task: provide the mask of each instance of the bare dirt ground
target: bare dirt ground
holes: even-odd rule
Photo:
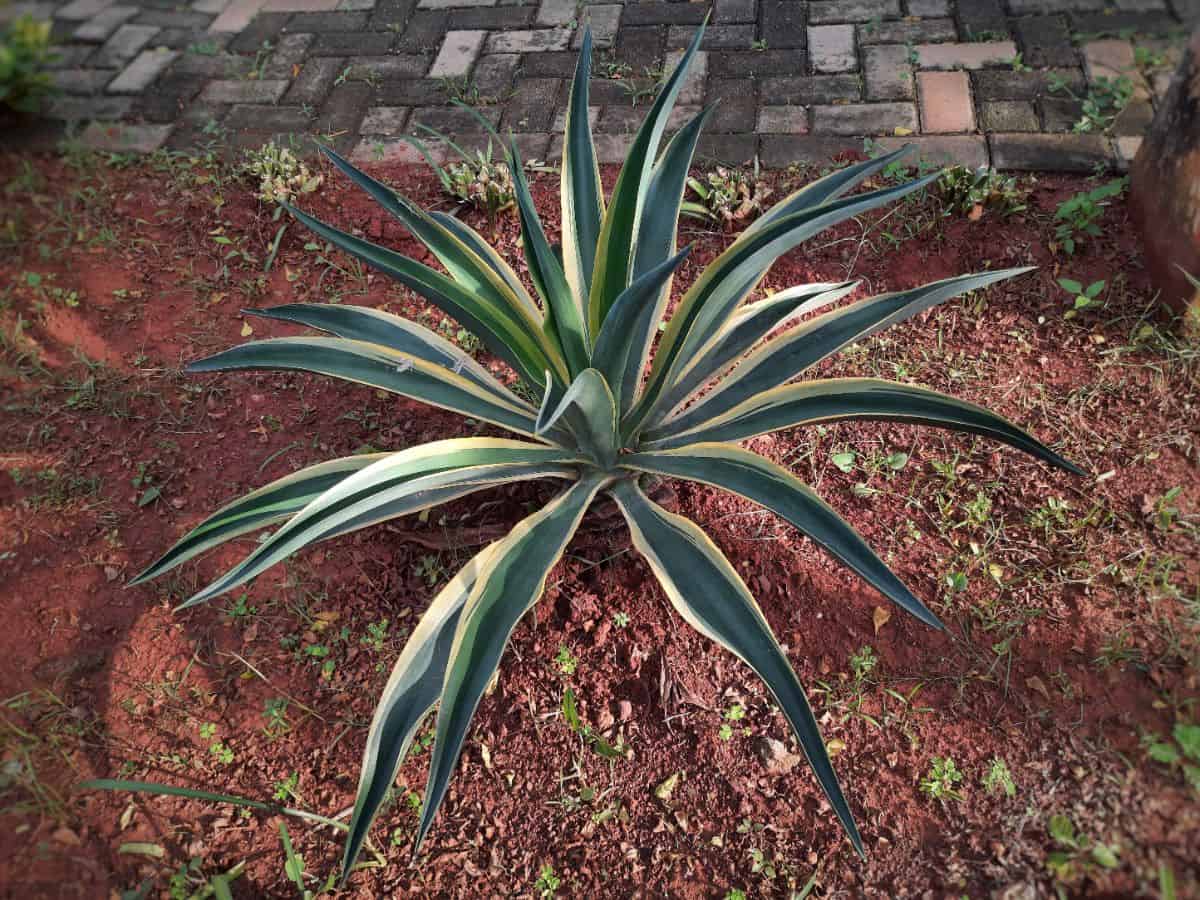
[[[755,439],[752,448],[793,469],[843,513],[950,627],[938,634],[905,617],[787,526],[741,500],[684,483],[672,484],[678,509],[699,521],[744,572],[810,694],[869,851],[865,862],[853,855],[764,689],[748,670],[676,619],[620,526],[593,522],[572,544],[535,613],[517,628],[495,690],[482,704],[449,797],[420,858],[408,858],[428,753],[416,748],[343,896],[509,896],[840,897],[1158,897],[1170,877],[1178,897],[1200,896],[1200,771],[1184,768],[1197,711],[1200,607],[1197,351],[1158,319],[1121,199],[1104,211],[1100,232],[1067,255],[1055,235],[1056,205],[1095,180],[1027,178],[1028,210],[1009,217],[946,215],[932,193],[826,233],[780,261],[764,288],[859,277],[862,296],[987,267],[1038,264],[1037,272],[956,301],[841,354],[822,374],[869,374],[929,385],[1004,413],[1095,474],[1079,480],[987,442],[893,424],[836,425]],[[146,587],[122,585],[184,531],[226,500],[308,463],[339,455],[480,432],[475,422],[363,388],[295,374],[183,377],[181,363],[251,337],[288,332],[238,311],[302,299],[361,304],[408,312],[473,349],[469,336],[409,294],[288,225],[265,272],[280,225],[247,185],[210,159],[160,154],[143,161],[75,153],[62,158],[0,158],[0,616],[0,893],[13,897],[204,897],[212,875],[233,870],[235,897],[297,897],[285,868],[278,823],[286,821],[310,891],[321,892],[341,853],[337,829],[309,820],[195,800],[76,790],[87,777],[124,777],[225,792],[346,821],[373,702],[421,609],[475,546],[500,534],[550,489],[503,489],[331,542],[263,575],[245,592],[179,615],[170,608],[253,545],[245,539]],[[302,204],[321,217],[424,259],[420,246],[333,175]],[[582,719],[629,752],[615,761],[596,754],[562,721],[565,689],[576,695]],[[676,284],[682,289],[732,237],[692,220],[680,238],[698,244]],[[372,169],[423,203],[449,208],[424,169]],[[1097,305],[1073,316],[1058,277],[1107,282]],[[468,214],[516,260],[517,223]],[[535,176],[538,204],[556,231],[557,175]],[[777,174],[777,193],[818,173],[812,171]]]

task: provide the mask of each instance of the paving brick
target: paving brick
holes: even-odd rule
[[[1083,117],[1083,106],[1082,102],[1069,97],[1044,97],[1037,102],[1042,116],[1042,131],[1054,133],[1073,132],[1075,124]]]
[[[200,96],[202,102],[212,104],[226,103],[261,104],[273,103],[279,100],[289,88],[288,80],[247,80],[243,81],[215,80],[206,85]]]
[[[1098,165],[1112,162],[1112,156],[1108,139],[1098,135],[1088,134],[1014,134],[998,133],[988,137],[993,164],[998,169],[1036,171],[1048,170],[1090,172]]]
[[[178,51],[156,49],[142,52],[114,79],[107,85],[107,92],[115,94],[138,94],[148,89],[154,82],[179,56]]]
[[[229,4],[231,0],[193,0],[189,7],[194,11],[206,13],[210,15],[219,15]]]
[[[693,57],[691,66],[681,85],[677,99],[677,103],[685,105],[700,105],[705,98],[707,80],[710,69],[709,58],[712,54],[706,51],[697,51]],[[667,71],[673,70],[679,63],[685,51],[668,51],[665,62]]]
[[[532,7],[480,7],[450,10],[445,13],[446,31],[465,30],[500,30],[528,28],[533,22],[536,9]]]
[[[419,0],[418,7],[424,9],[442,9],[455,7],[496,6],[496,0]]]
[[[805,5],[794,0],[760,0],[759,20],[760,36],[768,47],[777,49],[805,47],[808,41]]]
[[[85,45],[56,45],[51,47],[53,58],[46,61],[45,66],[47,70],[78,68],[84,67],[86,61],[96,49],[92,46],[86,46]]]
[[[240,33],[249,25],[261,8],[263,0],[232,0],[209,26],[210,32],[219,32]]]
[[[448,15],[445,11],[425,10],[417,10],[407,20],[395,46],[397,50],[406,52],[435,51],[439,49],[444,33],[448,30]]]
[[[108,82],[112,80],[116,73],[110,69],[88,69],[78,68],[57,70],[50,73],[51,81],[57,89],[64,93],[74,95],[91,95],[100,93]]]
[[[573,37],[571,47],[577,50],[581,48],[585,25],[591,28],[594,48],[603,50],[611,48],[614,44],[618,33],[623,6],[614,3],[586,5],[581,18],[580,25]]]
[[[569,78],[573,76],[578,58],[578,54],[569,51],[536,53],[517,57],[520,61],[520,67],[524,74],[531,76],[544,76],[564,78]],[[498,54],[507,58],[513,54]],[[601,79],[605,83],[609,83],[607,79]],[[593,82],[598,79],[593,78]]]
[[[957,27],[951,18],[908,21],[891,21],[871,22],[859,26],[858,31],[860,44],[913,44],[955,40],[957,36]]]
[[[577,7],[576,0],[541,0],[536,17],[537,24],[543,26],[566,26],[575,20]]]
[[[759,79],[762,103],[772,104],[827,105],[862,100],[862,80],[858,74],[836,74],[809,76],[776,76]]]
[[[809,55],[814,71],[820,73],[833,73],[853,71],[858,67],[855,43],[855,30],[853,25],[822,25],[808,28]]]
[[[290,31],[315,33],[319,35],[326,32],[359,32],[367,30],[369,22],[369,14],[361,12],[315,11],[294,14],[287,22],[286,28]]]
[[[956,16],[960,37],[967,41],[993,41],[1006,39],[1010,37],[1008,24],[1001,0],[956,0]]]
[[[852,104],[829,106],[812,106],[812,131],[816,133],[840,135],[870,135],[894,133],[897,127],[915,132],[919,129],[915,104],[892,102],[890,103]]]
[[[510,130],[517,132],[544,132],[549,131],[563,83],[560,79],[540,78],[517,78],[511,97],[506,102],[501,125],[505,131]]]
[[[879,19],[896,18],[900,16],[899,0],[815,0],[809,4],[809,22],[816,25],[840,23],[863,23]]]
[[[223,122],[226,129],[283,132],[304,132],[311,126],[312,114],[299,107],[251,105],[234,105]]]
[[[804,134],[808,132],[808,120],[807,109],[802,106],[764,106],[759,109],[756,129],[759,134]]]
[[[91,19],[113,4],[116,0],[73,0],[53,13],[55,18],[71,21],[85,21]]]
[[[704,131],[708,132],[753,132],[756,125],[756,109],[754,80],[747,78],[713,78],[708,81],[704,102],[709,105],[716,104]],[[788,101],[781,98],[775,98],[768,102],[783,103]]]
[[[404,79],[392,81],[386,81],[377,87],[372,98],[374,105],[389,106],[431,106],[448,102],[445,83],[437,79]]]
[[[1006,132],[1036,132],[1039,128],[1039,119],[1033,103],[1026,101],[1003,100],[980,103],[980,124],[982,129],[989,132],[997,131]]]
[[[116,29],[130,19],[137,15],[141,11],[137,6],[115,5],[107,8],[96,15],[75,30],[72,35],[73,40],[98,43],[107,40]]]
[[[1134,88],[1133,97],[1144,100],[1150,97],[1143,79],[1136,77],[1138,72],[1135,60],[1132,42],[1123,40],[1100,40],[1086,43],[1082,48],[1085,72],[1089,80],[1094,83],[1099,78],[1117,79],[1123,77],[1132,77]]]
[[[158,27],[127,24],[117,29],[98,51],[91,61],[92,65],[98,67],[122,67],[144,49],[159,31]]]
[[[759,158],[764,167],[781,169],[794,164],[825,164],[837,157],[844,157],[861,151],[861,141],[856,138],[810,135],[765,135],[760,139]]]
[[[975,130],[975,115],[971,98],[969,78],[966,72],[955,71],[951,72],[922,72],[918,74],[918,88],[920,99],[921,123],[923,132],[937,134],[963,133]]]
[[[983,70],[970,72],[976,98],[982,100],[1022,99],[1031,100],[1049,93],[1049,79],[1053,76],[1062,80],[1073,93],[1083,92],[1085,82],[1081,71],[1077,69],[1055,69],[1039,72],[1017,72],[1009,70]]]
[[[132,98],[108,96],[93,97],[61,96],[52,99],[45,113],[48,118],[67,121],[79,121],[96,120],[107,121],[118,120],[128,115],[133,103]]]
[[[339,11],[358,11],[369,12],[374,10],[376,5],[376,0],[338,0],[336,8]]]
[[[471,30],[467,31],[448,31],[438,54],[429,72],[429,77],[462,77],[467,75],[479,55],[488,33],[482,30]]]
[[[768,75],[780,75],[804,71],[805,52],[801,49],[769,50],[764,51],[730,52],[710,52],[709,68],[712,75],[718,77]]]
[[[758,156],[758,138],[754,135],[731,135],[705,134],[700,137],[697,147],[696,156],[699,160],[715,164],[722,164],[738,166],[749,163]]]
[[[472,113],[467,110],[457,107],[437,106],[416,108],[411,111],[408,128],[413,133],[414,126],[419,123],[445,134],[459,134],[483,131],[481,125]],[[501,112],[495,107],[477,109],[476,111],[495,126]]]
[[[985,137],[966,135],[918,135],[906,137],[879,137],[875,142],[881,149],[889,152],[908,144],[915,146],[916,150],[910,160],[934,166],[962,165],[974,169],[989,165],[989,151]]]
[[[1071,30],[1077,34],[1112,35],[1121,35],[1125,33],[1137,33],[1141,35],[1168,35],[1179,29],[1174,17],[1164,12],[1140,13],[1129,13],[1105,9],[1102,13],[1072,14],[1070,20]]]
[[[193,11],[151,9],[142,11],[134,21],[138,24],[156,26],[160,28],[179,28],[200,30],[206,28],[213,20],[213,16]]]
[[[567,111],[565,105],[557,109],[551,129],[553,133],[561,134],[565,131]],[[602,111],[600,107],[594,106],[589,106],[588,110],[589,122],[593,131],[597,130],[597,125]]]
[[[281,36],[270,57],[262,69],[261,76],[266,79],[291,78],[301,69],[316,36],[309,33],[292,33]]]
[[[268,43],[273,44],[277,43],[292,17],[291,13],[269,12],[258,12],[250,23],[239,31],[228,43],[227,49],[236,53],[256,54]],[[295,26],[294,31],[305,33],[309,30]]]
[[[914,95],[914,81],[907,47],[895,45],[876,45],[863,47],[863,64],[866,98],[872,100],[888,100],[911,99]]]
[[[619,164],[624,162],[629,153],[632,136],[623,134],[595,134],[594,139],[597,161],[602,164]],[[551,161],[561,159],[562,153],[562,135],[555,135],[549,146],[546,158]]]
[[[311,106],[318,106],[328,93],[343,67],[342,61],[334,58],[314,58],[306,61],[283,98],[284,102],[291,104],[307,104]]]
[[[620,30],[617,37],[614,56],[616,60],[630,65],[637,74],[647,69],[655,67],[660,63],[663,57],[664,29],[658,26],[646,26],[644,27],[625,27]]]
[[[201,90],[203,82],[190,75],[167,74],[157,79],[153,90],[145,92],[137,99],[132,118],[159,124],[166,124],[174,122],[180,118],[182,112]]]
[[[521,58],[519,54],[491,54],[480,58],[476,65],[471,79],[474,86],[484,96],[495,98],[507,93],[512,87],[515,74],[519,67]]]
[[[347,61],[349,68],[348,77],[366,82],[380,80],[387,82],[396,80],[422,77],[430,63],[427,56],[416,54],[389,54],[385,55],[367,55],[350,57]]]
[[[367,84],[346,82],[332,88],[320,108],[315,128],[320,134],[341,134],[346,136],[346,143],[353,145],[370,101],[372,90]]]
[[[406,120],[410,111],[408,107],[370,107],[367,111],[360,127],[363,135],[396,135],[403,134]]]
[[[131,153],[150,153],[162,146],[173,126],[165,125],[104,124],[97,122],[92,122],[81,135],[81,140],[87,147],[106,152]]]
[[[177,57],[171,69],[172,74],[189,75],[206,78],[215,78],[229,80],[247,76],[254,66],[254,58],[227,53],[203,54],[184,52]]]
[[[1149,129],[1154,117],[1154,111],[1150,101],[1135,99],[1128,104],[1115,118],[1109,130],[1114,136],[1135,136],[1143,134]]]
[[[727,25],[721,26],[713,25],[707,29],[702,40],[701,47],[707,50],[744,50],[753,48],[757,33],[754,25]],[[666,47],[673,50],[685,48],[691,44],[698,26],[670,26],[667,31]]]
[[[1012,41],[996,41],[975,43],[919,44],[915,48],[919,67],[926,69],[977,69],[994,66],[1009,65],[1016,54],[1016,48]]]
[[[906,0],[905,7],[908,15],[915,17],[942,17],[949,16],[952,10],[950,0]]]
[[[623,13],[624,24],[628,26],[649,25],[698,25],[703,21],[707,10],[707,4],[680,2],[641,2],[627,5]]]
[[[757,0],[716,0],[713,15],[714,24],[756,23],[757,19]]]
[[[358,32],[335,31],[318,34],[308,53],[311,56],[345,56],[355,53],[361,53],[381,56],[387,53],[394,41],[394,36],[386,32],[366,31]]]
[[[1053,0],[1052,4],[1044,0],[1007,0],[1009,10],[1013,15],[1034,14],[1050,11],[1059,12],[1083,10],[1095,10],[1104,9],[1107,0]]]
[[[1070,67],[1078,64],[1078,56],[1064,18],[1057,15],[1028,17],[1013,20],[1013,26],[1025,64],[1035,68],[1050,67]]]
[[[548,51],[564,50],[568,47],[571,36],[571,30],[563,28],[524,30],[492,33],[487,42],[487,53],[532,53]]]

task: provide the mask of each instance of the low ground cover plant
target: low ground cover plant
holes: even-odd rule
[[[775,259],[820,231],[933,184],[938,174],[851,195],[851,191],[899,160],[906,149],[835,171],[782,199],[741,234],[684,292],[660,335],[674,276],[689,254],[675,245],[687,175],[708,108],[691,119],[658,152],[672,109],[704,31],[700,28],[675,71],[664,80],[606,204],[587,117],[591,40],[586,33],[571,90],[561,177],[562,252],[555,252],[535,211],[516,143],[508,141],[507,158],[534,297],[502,257],[471,226],[441,212],[426,212],[328,150],[334,166],[406,226],[446,268],[444,273],[287,207],[319,237],[399,281],[475,333],[521,382],[516,390],[448,341],[414,322],[373,309],[345,305],[290,304],[250,313],[314,328],[332,336],[256,340],[191,364],[188,371],[296,370],[338,377],[433,404],[514,432],[521,438],[472,437],[443,440],[395,452],[375,452],[324,462],[275,481],[215,512],[134,580],[151,579],[240,534],[275,527],[242,562],[182,603],[186,609],[231,591],[306,546],[494,486],[523,480],[554,479],[564,484],[558,496],[471,559],[433,599],[395,664],[370,727],[342,865],[347,875],[424,719],[437,706],[436,731],[415,845],[420,846],[436,817],[480,702],[515,626],[541,595],[547,578],[589,507],[601,497],[612,499],[672,605],[689,624],[739,657],[764,680],[792,728],[830,805],[859,854],[863,844],[802,687],[750,591],[732,564],[698,525],[655,504],[641,484],[645,475],[688,479],[738,493],[781,516],[903,609],[936,629],[941,623],[834,510],[787,470],[737,445],[742,439],[783,429],[856,419],[911,422],[990,437],[1073,473],[1081,471],[1021,428],[978,406],[924,388],[872,378],[794,380],[831,355],[943,301],[1027,271],[1010,269],[956,277],[827,309],[856,290],[853,283],[805,284],[748,302]]]
[[[14,18],[0,35],[0,107],[6,106],[17,112],[33,113],[38,111],[47,97],[54,91],[54,86],[46,67],[56,56],[51,47],[51,22],[38,21],[28,14]]]

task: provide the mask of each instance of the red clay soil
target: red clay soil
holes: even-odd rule
[[[1074,257],[1053,246],[1055,205],[1091,181],[1047,176],[1032,183],[1028,211],[1008,218],[944,216],[932,195],[841,226],[784,257],[763,287],[861,278],[858,297],[983,268],[1035,264],[1040,270],[932,311],[824,364],[821,375],[870,374],[928,385],[1003,412],[1100,478],[1075,478],[985,441],[890,424],[839,425],[762,437],[749,444],[818,488],[949,625],[940,634],[903,615],[790,528],[742,500],[685,482],[672,483],[675,507],[700,522],[743,572],[809,692],[868,849],[864,862],[850,848],[761,683],[675,616],[621,526],[597,511],[551,576],[545,598],[516,630],[494,691],[482,703],[449,796],[419,859],[408,858],[429,752],[413,752],[359,869],[340,896],[557,896],[788,897],[812,881],[810,897],[1158,897],[1160,872],[1173,873],[1178,897],[1200,896],[1200,812],[1181,765],[1154,761],[1145,747],[1196,719],[1200,579],[1197,562],[1197,353],[1154,318],[1152,293],[1120,201]],[[122,585],[199,519],[249,489],[324,458],[488,431],[458,416],[330,379],[273,373],[187,378],[180,363],[247,339],[296,331],[239,315],[239,309],[314,299],[375,306],[441,322],[421,301],[288,226],[267,275],[262,269],[280,225],[243,184],[196,161],[0,160],[0,324],[3,328],[0,440],[0,669],[4,742],[0,794],[0,894],[12,897],[190,896],[213,875],[243,863],[235,897],[292,897],[275,815],[195,800],[75,790],[84,778],[124,776],[274,801],[345,821],[373,704],[406,635],[447,574],[551,494],[551,485],[501,489],[328,543],[262,575],[246,592],[178,615],[170,607],[248,552],[244,539],[147,586]],[[370,202],[333,174],[303,205],[320,217],[424,260],[428,254]],[[341,846],[333,828],[286,819],[314,892],[336,868]],[[676,282],[678,294],[733,237],[689,222],[680,239],[698,244]],[[597,754],[561,718],[564,688],[576,694],[582,719],[629,753],[616,761]],[[1060,277],[1108,281],[1103,307],[1069,318]],[[372,169],[423,203],[449,208],[423,168]],[[940,801],[921,789],[936,758],[951,757],[964,778]],[[517,224],[463,213],[517,260]],[[538,207],[557,231],[557,176],[535,176]],[[996,757],[1009,767],[1014,793],[982,784]],[[849,472],[830,457],[853,450]]]

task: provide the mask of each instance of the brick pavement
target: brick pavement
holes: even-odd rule
[[[397,137],[423,123],[469,143],[481,143],[479,124],[451,101],[465,99],[497,126],[516,133],[527,157],[553,158],[561,144],[562,122],[582,24],[590,23],[597,48],[590,110],[602,161],[621,162],[664,66],[676,60],[711,6],[699,2],[551,0],[33,0],[0,7],[0,21],[25,12],[51,21],[60,56],[54,76],[61,91],[48,116],[77,126],[85,140],[111,150],[183,149],[215,141],[233,151],[284,135],[317,135],[361,159],[416,159],[413,149]],[[714,0],[710,26],[672,127],[704,104],[720,101],[700,150],[709,159],[739,164],[757,156],[767,167],[818,160],[872,138],[887,148],[910,139],[928,159],[1020,169],[1088,170],[1102,163],[1122,167],[1132,155],[1169,78],[1177,46],[1200,15],[1198,0]],[[1112,126],[1098,133],[1074,134],[1084,98],[1100,78],[1131,78],[1133,98]],[[15,129],[0,141],[19,148],[34,138]]]

